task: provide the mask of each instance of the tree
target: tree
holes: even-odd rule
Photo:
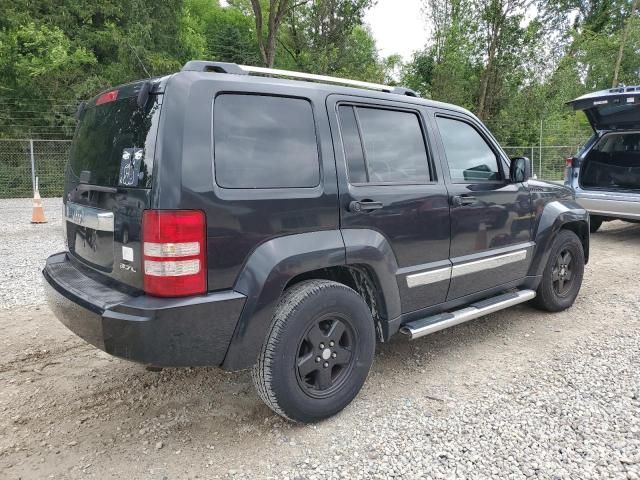
[[[284,22],[283,28],[284,32],[279,41],[283,49],[291,59],[297,69],[321,74],[325,74],[345,69],[347,52],[353,47],[352,43],[357,41],[353,33],[356,28],[363,26],[363,18],[366,11],[371,5],[371,0],[326,0],[322,1],[303,2],[293,5]]]
[[[251,0],[251,4],[254,16],[256,31],[256,35],[260,52],[265,66],[271,69],[274,65],[276,52],[276,44],[278,32],[283,21],[292,6],[292,0]],[[265,20],[266,16],[266,35],[264,26]]]
[[[618,84],[618,79],[624,51],[632,24],[632,21],[635,14],[637,8],[638,0],[633,0],[630,11],[629,17],[625,23],[620,41],[620,45],[615,65],[614,70],[612,85],[615,88]]]
[[[504,67],[519,67],[510,54],[513,53],[514,47],[519,49],[518,54],[522,54],[526,45],[521,41],[527,33],[521,26],[525,13],[531,4],[530,0],[491,0],[487,2],[478,1],[476,8],[480,15],[479,30],[478,35],[483,47],[481,52],[486,61],[480,80],[477,114],[482,119],[490,118],[495,111],[494,104],[504,83]]]
[[[253,20],[236,8],[223,8],[218,3],[207,0],[185,0],[181,14],[178,38],[180,45],[180,55],[184,61],[200,58],[243,64],[254,64],[260,62],[260,57],[255,36],[253,30]]]

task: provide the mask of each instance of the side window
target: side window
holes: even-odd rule
[[[475,128],[465,122],[445,117],[436,117],[438,127],[443,143],[452,182],[457,183],[471,183],[500,180],[501,176],[497,156]]]
[[[343,105],[339,107],[340,125],[350,182],[355,184],[360,183],[427,183],[431,182],[428,159],[421,126],[417,114],[409,112]]]
[[[233,189],[298,188],[316,187],[320,178],[318,147],[311,104],[303,99],[256,95],[224,94],[216,98],[214,108],[214,155],[216,183],[221,187]]]

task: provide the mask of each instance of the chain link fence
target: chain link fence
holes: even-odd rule
[[[566,158],[575,155],[579,146],[562,145],[564,146],[505,146],[503,148],[509,157],[523,156],[529,158],[532,162],[532,167],[533,173],[539,179],[551,181],[563,181],[566,163]]]
[[[40,193],[42,197],[56,197],[62,195],[64,184],[64,168],[69,155],[71,140],[10,140],[0,139],[0,198],[12,198],[29,197],[33,195],[34,184],[34,178],[38,177]],[[531,158],[533,165],[533,172],[539,179],[558,181],[563,179],[566,157],[574,155],[578,146],[537,146],[504,146],[505,151],[510,157],[519,156],[525,156]],[[32,157],[35,168],[32,172]]]
[[[70,150],[71,140],[0,139],[0,198],[12,198],[29,197],[33,195],[35,178],[38,177],[39,190],[42,197],[58,197],[62,195],[64,184],[64,169]]]

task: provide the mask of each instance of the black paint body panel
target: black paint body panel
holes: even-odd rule
[[[71,264],[65,252],[50,256],[43,272],[49,306],[60,321],[72,331],[89,343],[110,354],[132,361],[159,366],[192,366],[221,365],[245,300],[244,296],[236,292],[230,291],[183,299],[164,299],[130,295],[92,279]]]
[[[579,232],[588,255],[588,214],[574,202],[570,191],[561,186],[533,180],[518,185],[507,180],[485,186],[452,184],[434,121],[435,112],[446,112],[476,124],[499,157],[503,170],[508,171],[508,159],[491,135],[471,113],[457,107],[411,97],[288,80],[206,72],[184,71],[162,80],[162,112],[159,119],[151,188],[84,193],[70,183],[64,200],[115,212],[112,265],[79,265],[62,253],[49,258],[44,273],[53,311],[63,323],[87,341],[112,354],[135,361],[163,366],[216,365],[232,371],[253,366],[261,349],[283,290],[297,277],[325,269],[353,267],[366,272],[375,291],[381,337],[386,341],[403,323],[470,304],[512,288],[537,288],[553,240],[562,227]],[[233,189],[219,187],[215,181],[213,122],[216,96],[226,93],[285,96],[306,99],[312,107],[318,145],[320,184],[311,188]],[[424,136],[432,181],[423,184],[349,185],[336,107],[343,103],[412,111],[418,116]],[[146,209],[198,209],[206,212],[208,295],[178,299],[157,299],[142,293],[140,215]],[[515,251],[527,251],[522,261],[472,273],[409,284],[418,275],[448,270]],[[115,268],[121,261],[121,245],[129,245],[136,253],[132,270]],[[383,208],[365,213],[350,210],[351,201],[378,200]],[[474,206],[453,207],[451,196],[472,193],[479,199]]]

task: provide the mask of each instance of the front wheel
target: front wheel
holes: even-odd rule
[[[533,304],[540,309],[552,312],[564,310],[572,306],[580,290],[584,272],[584,253],[582,244],[574,232],[567,230],[561,230],[553,242],[549,257]]]
[[[257,363],[253,368],[252,377],[260,398],[275,412],[290,420],[306,423],[316,422],[334,415],[348,405],[359,392],[365,381],[373,361],[375,349],[375,329],[371,313],[366,303],[353,289],[335,282],[323,280],[310,280],[293,286],[284,293],[277,307],[270,330]]]

